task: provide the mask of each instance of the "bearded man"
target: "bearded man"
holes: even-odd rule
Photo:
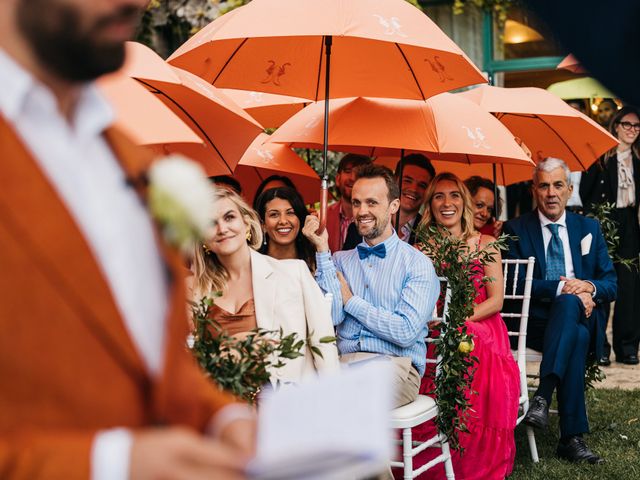
[[[147,0],[7,0],[0,2],[0,226],[0,428],[0,479],[241,478],[245,459],[251,452],[255,420],[248,408],[222,393],[204,376],[185,347],[187,326],[181,260],[177,252],[162,242],[147,211],[143,194],[132,188],[129,178],[138,178],[148,165],[147,159],[113,125],[114,113],[93,85],[92,80],[121,66],[125,53],[124,44],[134,33]]]
[[[399,189],[392,172],[387,167],[372,164],[359,167],[352,192],[352,207],[357,230],[363,241],[353,250],[337,252],[331,257],[326,230],[318,234],[319,223],[317,217],[308,215],[303,232],[316,248],[316,279],[323,290],[333,294],[332,319],[337,328],[338,346],[342,361],[348,363],[371,360],[385,357],[393,363],[395,374],[395,406],[402,406],[415,400],[425,368],[426,350],[427,322],[433,312],[440,288],[434,268],[429,258],[408,244],[400,240],[391,225],[391,219],[400,206]]]

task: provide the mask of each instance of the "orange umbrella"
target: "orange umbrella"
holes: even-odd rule
[[[513,135],[494,117],[473,103],[456,95],[444,93],[424,101],[377,98],[360,98],[330,100],[329,145],[332,150],[365,154],[371,156],[398,155],[402,150],[422,152],[434,159],[461,162],[467,164],[479,162],[533,164],[514,139]],[[272,135],[271,141],[301,148],[319,148],[323,143],[322,114],[325,102],[318,102],[307,107],[293,117]]]
[[[258,134],[263,131],[263,127],[229,98],[217,89],[193,74],[171,66],[165,62],[149,48],[139,43],[127,42],[127,60],[123,69],[126,74],[136,79],[171,109],[203,139],[205,145],[188,145],[172,146],[169,150],[178,151],[201,162],[209,175],[231,174],[247,148]]]
[[[574,73],[587,73],[587,72],[575,57],[571,54],[563,59],[556,67],[558,69],[564,69],[570,71]]]
[[[456,44],[450,39],[421,11],[404,0],[253,0],[252,2],[221,17],[199,32],[175,52],[167,61],[197,74],[216,86],[291,95],[315,100],[361,95],[401,98],[425,99],[438,93],[486,81],[482,74]],[[323,152],[322,192],[320,218],[321,230],[324,226],[327,195],[327,141],[325,137]],[[325,111],[325,132],[327,131],[328,111]]]
[[[276,174],[289,176],[307,204],[314,203],[319,200],[320,180],[318,175],[305,161],[289,148],[283,145],[274,143],[264,143],[269,140],[269,136],[263,133],[257,136],[243,156],[235,170],[234,175],[243,186],[243,192],[247,192],[246,198],[253,202],[253,195],[262,181],[269,176]]]
[[[168,148],[172,145],[189,144],[202,147],[203,143],[200,137],[189,128],[183,121],[152,94],[136,81],[124,75],[115,73],[101,78],[98,82],[99,88],[115,110],[116,124],[124,130],[136,144],[156,149],[162,151],[162,147]]]
[[[473,101],[489,112],[493,113],[515,136],[520,138],[531,149],[533,161],[538,161],[547,157],[556,157],[564,160],[572,170],[586,169],[604,153],[617,145],[618,141],[595,122],[546,90],[535,88],[507,88],[482,86],[456,95]]]
[[[229,89],[221,89],[221,91],[247,112],[262,125],[266,128],[277,128],[292,116],[311,102],[307,99],[283,95],[271,94],[263,92]]]
[[[424,99],[441,92],[486,81],[482,74],[455,43],[421,11],[404,0],[255,0],[218,18],[187,41],[168,59],[169,63],[192,72],[218,87],[270,92],[317,100],[352,96],[356,95]],[[325,95],[326,42],[331,39],[331,95]]]

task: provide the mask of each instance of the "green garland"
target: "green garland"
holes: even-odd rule
[[[512,7],[519,4],[521,0],[454,0],[453,5],[453,13],[457,15],[464,13],[465,9],[468,4],[472,4],[481,9],[490,12],[494,14],[499,26],[503,27],[507,19],[509,10]]]
[[[419,228],[416,233],[421,251],[431,258],[438,275],[446,277],[451,294],[447,313],[443,322],[430,328],[438,333],[435,339],[436,352],[441,358],[435,382],[435,398],[439,411],[436,423],[439,431],[447,437],[451,448],[464,452],[459,441],[459,432],[468,432],[467,423],[471,408],[471,386],[477,366],[478,358],[472,355],[473,348],[473,339],[464,322],[474,313],[474,301],[477,295],[472,279],[479,265],[484,266],[495,261],[496,249],[505,249],[507,237],[504,236],[481,249],[470,249],[466,242],[453,236],[444,229],[431,226]],[[486,283],[492,280],[485,276],[481,282]]]
[[[260,391],[270,380],[270,370],[284,367],[286,360],[295,359],[303,355],[305,340],[297,338],[296,332],[284,336],[282,328],[272,331],[259,328],[252,330],[243,339],[230,336],[210,315],[210,310],[214,303],[212,299],[205,297],[199,303],[191,302],[192,315],[194,326],[189,347],[203,369],[221,389],[228,391],[251,404],[255,404]],[[306,341],[313,355],[323,356],[321,350],[307,338]],[[335,337],[322,337],[320,343],[335,343]]]

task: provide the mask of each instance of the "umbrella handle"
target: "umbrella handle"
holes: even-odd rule
[[[327,180],[323,179],[321,183],[319,218],[320,225],[318,231],[315,233],[320,234],[325,230],[326,226],[327,214],[328,192]]]

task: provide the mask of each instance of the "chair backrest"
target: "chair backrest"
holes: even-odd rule
[[[441,288],[445,288],[444,303],[442,310],[442,314],[438,316],[438,304],[435,305],[432,317],[429,321],[429,323],[434,322],[444,322],[446,318],[451,297],[451,290],[449,286],[448,281],[446,277],[438,277]],[[436,364],[436,375],[438,370],[441,358],[431,358],[427,357],[426,363]],[[435,342],[435,340],[427,336],[426,341],[427,344]]]
[[[527,259],[502,259],[504,280],[504,299],[513,303],[520,302],[520,308],[514,308],[515,311],[502,313],[502,316],[507,326],[509,337],[517,337],[517,347],[514,353],[520,371],[521,383],[521,392],[526,392],[526,340],[532,284],[535,260],[534,256]],[[522,279],[524,273],[524,288],[520,290],[518,286]],[[507,319],[519,319],[519,322],[510,322]],[[517,330],[510,326],[517,323]]]

